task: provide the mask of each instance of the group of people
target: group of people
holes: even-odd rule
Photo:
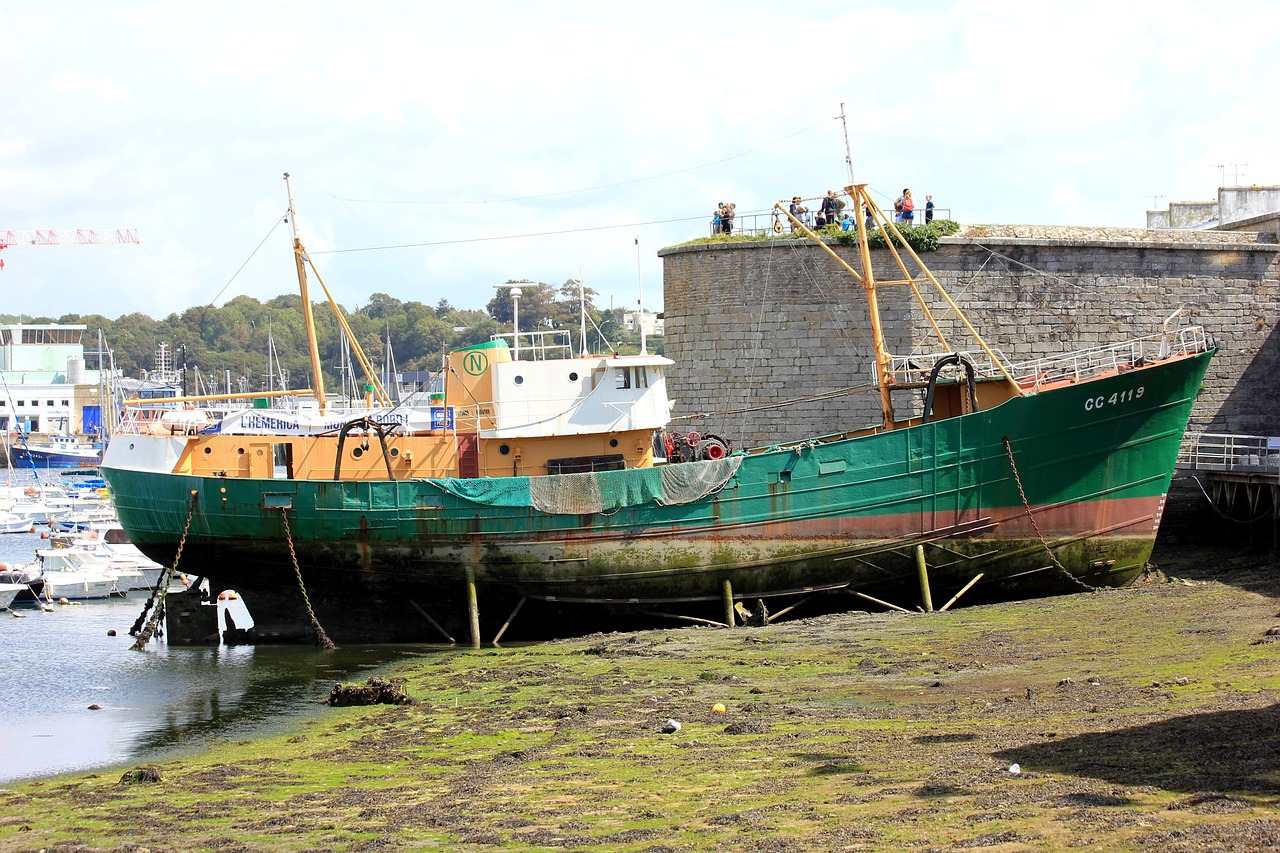
[[[736,213],[736,203],[730,203],[720,202],[712,218],[712,234],[731,234]]]
[[[843,231],[857,230],[857,223],[850,213],[843,211],[847,204],[834,190],[829,190],[821,201],[816,217],[812,217],[801,196],[794,196],[788,209],[792,217],[790,231],[796,231],[800,222],[806,227],[824,228],[829,225],[836,225]],[[732,234],[736,204],[720,202],[712,219],[712,234]],[[904,188],[902,195],[895,200],[893,208],[893,221],[899,223],[914,223],[915,203],[909,188]],[[931,195],[927,195],[924,210],[924,224],[932,223],[935,206]],[[867,229],[876,227],[869,205],[863,209]],[[774,232],[781,232],[782,228],[775,212]]]

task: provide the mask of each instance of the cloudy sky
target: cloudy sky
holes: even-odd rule
[[[1146,209],[1178,200],[1214,199],[1219,184],[1280,184],[1280,113],[1267,107],[1280,59],[1256,33],[1280,33],[1280,4],[1245,2],[1039,2],[1035,0],[728,2],[341,2],[20,2],[3,0],[0,60],[0,230],[138,228],[140,245],[11,247],[0,252],[0,314],[143,313],[156,317],[246,294],[262,300],[295,291],[283,172],[291,172],[302,237],[332,292],[351,310],[379,292],[403,299],[481,308],[500,282],[518,278],[559,283],[580,275],[600,294],[598,305],[661,307],[661,248],[704,234],[717,201],[734,201],[741,222],[796,194],[814,196],[849,183],[840,107],[845,103],[855,176],[888,203],[906,185],[962,222],[1144,226]]]

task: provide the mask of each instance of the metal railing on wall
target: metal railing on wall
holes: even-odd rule
[[[786,216],[777,216],[772,212],[739,214],[734,217],[729,235],[767,236],[772,235],[783,236],[793,233],[793,224]],[[802,218],[808,228],[817,228],[817,214],[811,211]],[[925,225],[925,211],[915,210],[910,225]],[[933,219],[951,219],[951,209],[935,208]],[[724,235],[723,226],[718,231],[714,221],[708,221],[708,236]]]
[[[1280,437],[1202,433],[1185,437],[1179,455],[1177,466],[1186,469],[1237,473],[1280,474]]]

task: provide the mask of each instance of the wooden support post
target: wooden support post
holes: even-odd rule
[[[725,617],[725,623],[727,627],[731,628],[735,627],[736,623],[734,608],[733,595],[731,581],[728,579],[724,579],[722,587],[723,598]]]
[[[924,604],[924,608],[926,612],[933,612],[933,608],[923,544],[916,545],[916,560],[921,592]]]
[[[941,608],[941,611],[947,611],[957,600],[983,577],[984,573],[978,573],[954,596]]]
[[[863,599],[867,600],[888,608],[906,613],[912,612],[905,608],[897,606],[857,591],[853,591],[852,594]]]
[[[467,605],[471,643],[472,648],[477,649],[481,648],[481,641],[479,625],[478,603],[476,589],[476,584],[474,568],[468,565],[465,570],[467,593]]]
[[[409,599],[409,602],[425,619],[443,635],[450,644],[456,645],[456,640],[433,618],[415,601]]]
[[[498,646],[500,640],[520,610],[527,599],[523,596],[516,605],[510,615],[504,623],[491,643],[494,647]]]

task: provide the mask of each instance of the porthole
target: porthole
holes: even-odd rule
[[[611,439],[609,443],[611,448],[616,448],[618,445],[618,441],[615,437],[614,439]]]
[[[393,458],[398,457],[400,453],[398,448],[393,447],[389,451],[389,455]]]
[[[363,449],[357,446],[352,451],[352,458],[358,459],[362,457],[364,453]]]
[[[579,374],[576,372],[571,372],[569,375],[569,380],[572,382],[577,382],[579,379]]]
[[[206,445],[203,452],[207,455],[211,454],[211,447],[207,446]]]
[[[514,377],[514,384],[518,386],[523,384],[524,380],[523,375],[518,375]]]
[[[504,455],[508,455],[510,452],[510,446],[506,444],[502,444],[499,448],[500,454]]]
[[[242,447],[238,448],[237,449],[237,454],[240,455],[244,455],[245,451],[246,450]]]

